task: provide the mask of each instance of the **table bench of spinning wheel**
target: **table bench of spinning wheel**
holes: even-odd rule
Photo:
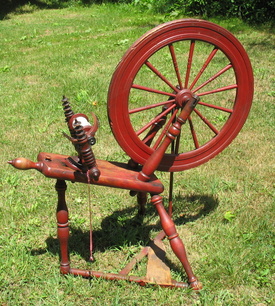
[[[56,188],[58,195],[57,220],[58,224],[58,235],[61,251],[61,273],[70,273],[87,277],[95,276],[110,279],[125,279],[143,284],[154,283],[164,286],[187,287],[186,283],[174,281],[165,267],[159,267],[159,272],[151,274],[152,270],[156,271],[160,261],[152,250],[161,248],[161,240],[167,235],[173,251],[182,263],[188,278],[189,285],[194,289],[200,289],[201,285],[193,273],[186,256],[184,245],[177,232],[172,218],[171,207],[166,211],[162,202],[163,185],[154,174],[155,170],[166,171],[173,173],[201,165],[218,154],[231,143],[243,126],[250,110],[253,96],[253,74],[249,59],[242,45],[230,32],[215,24],[203,20],[185,19],[166,23],[149,31],[133,44],[119,63],[111,80],[108,96],[108,115],[111,128],[118,143],[131,159],[127,165],[95,159],[91,147],[93,143],[96,124],[92,127],[84,114],[74,114],[67,99],[63,100],[64,110],[71,136],[67,136],[72,142],[78,152],[77,157],[47,153],[39,153],[37,163],[21,158],[9,162],[18,169],[37,169],[46,176],[57,179]],[[146,201],[146,194],[151,194],[151,202],[157,209],[163,231],[154,239],[150,248],[146,247],[122,270],[117,274],[77,269],[70,267],[68,252],[69,229],[68,224],[68,211],[65,199],[66,180],[71,181],[127,189],[137,193],[141,210]],[[144,256],[151,254],[153,269],[144,277],[131,276],[129,273],[134,264]]]

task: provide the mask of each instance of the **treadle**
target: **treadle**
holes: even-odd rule
[[[150,283],[151,282],[158,284],[167,284],[167,286],[171,285],[172,284],[172,280],[171,276],[170,269],[165,262],[165,253],[166,255],[164,243],[160,240],[156,239],[156,240],[151,241],[150,245],[149,243],[148,254],[147,270],[146,277]]]
[[[166,253],[164,244],[161,239],[158,238],[159,234],[154,240],[151,240],[148,246],[143,247],[141,251],[135,256],[132,259],[119,273],[106,273],[97,271],[71,268],[68,272],[71,274],[88,278],[96,277],[108,280],[122,280],[139,283],[141,286],[148,285],[157,285],[163,287],[170,287],[187,288],[190,286],[184,282],[178,282],[172,279],[170,269],[165,262],[165,257]],[[129,275],[133,268],[147,255],[147,267],[146,276],[141,276]],[[62,273],[67,274],[66,271]]]

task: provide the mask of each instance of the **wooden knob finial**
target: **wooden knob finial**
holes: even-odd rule
[[[40,163],[36,163],[32,161],[22,157],[14,159],[10,161],[7,162],[10,164],[14,167],[21,170],[35,169],[40,170],[41,166]]]

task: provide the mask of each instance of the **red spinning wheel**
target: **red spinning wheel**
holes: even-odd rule
[[[244,124],[250,110],[253,94],[253,73],[249,59],[244,49],[240,43],[230,32],[219,26],[207,21],[192,19],[184,19],[170,22],[159,26],[148,32],[133,44],[123,57],[114,74],[109,88],[108,101],[108,114],[111,128],[117,141],[125,152],[136,162],[143,165],[161,143],[169,126],[173,123],[180,112],[182,96],[187,93],[198,95],[200,100],[192,114],[188,119],[188,123],[183,126],[181,133],[171,145],[171,150],[165,154],[157,170],[170,171],[180,171],[198,166],[212,158],[228,146],[237,135]]]
[[[154,283],[164,286],[185,288],[189,286],[195,290],[200,290],[201,286],[188,261],[184,245],[178,234],[172,218],[172,195],[174,171],[180,171],[202,164],[223,150],[236,136],[242,127],[249,113],[253,94],[253,74],[247,54],[236,38],[225,29],[206,21],[190,19],[170,22],[155,28],[140,38],[123,57],[114,74],[109,88],[108,109],[109,121],[115,137],[126,153],[137,163],[143,165],[142,169],[128,169],[126,164],[104,161],[96,159],[91,146],[94,142],[94,135],[98,125],[95,115],[93,127],[88,121],[88,117],[80,113],[74,114],[66,97],[62,100],[65,117],[71,136],[64,134],[73,144],[79,155],[74,156],[46,153],[39,153],[37,163],[21,157],[8,162],[20,170],[36,169],[48,177],[57,179],[56,190],[58,194],[57,217],[58,231],[61,253],[60,271],[65,274],[81,275],[87,277],[135,281],[141,284]],[[68,250],[69,233],[68,220],[68,208],[66,203],[65,192],[67,188],[66,181],[77,182],[131,190],[131,195],[137,194],[141,213],[147,201],[146,193],[151,194],[151,202],[159,214],[162,230],[153,240],[151,246],[146,247],[125,266],[118,274],[71,268]],[[172,280],[169,268],[165,267],[162,255],[166,253],[153,250],[162,250],[162,239],[167,236],[173,251],[182,264],[188,279],[188,284]],[[164,208],[162,194],[164,186],[154,175],[155,169],[170,171],[170,178],[168,211]],[[144,256],[148,257],[147,273],[145,277],[128,275],[133,268]],[[90,255],[92,260],[92,234],[90,230]]]

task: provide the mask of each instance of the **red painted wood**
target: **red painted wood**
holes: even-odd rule
[[[147,284],[154,284],[144,277],[120,274],[111,273],[107,273],[96,271],[80,269],[71,268],[69,273],[71,273],[78,276],[82,276],[86,278],[95,277],[104,279],[109,280],[122,280],[134,282],[138,283],[142,286],[144,286]],[[188,288],[188,284],[183,282],[179,282],[172,280],[172,282],[168,284],[158,284],[159,286],[164,287]]]
[[[188,118],[198,102],[198,98],[192,94],[189,90],[184,90],[180,92],[180,97],[177,102],[178,104],[182,104],[183,107],[178,117],[176,122],[172,124],[168,130],[165,138],[161,145],[155,150],[145,163],[138,177],[139,180],[143,181],[147,181],[150,179],[150,175],[156,171],[159,166],[168,147],[176,138],[180,133],[182,124],[185,124]]]
[[[39,162],[34,162],[23,157],[19,158],[17,158],[13,160],[7,162],[16,168],[20,170],[24,170],[35,169],[39,171],[41,171],[44,165]]]
[[[66,120],[71,136],[65,135],[73,144],[78,153],[75,157],[49,153],[39,153],[37,163],[24,158],[18,158],[8,162],[16,168],[21,170],[36,169],[47,177],[57,179],[55,187],[58,197],[56,216],[57,220],[57,229],[61,256],[60,269],[61,273],[103,278],[113,280],[128,280],[144,285],[151,282],[147,278],[128,275],[136,260],[142,259],[149,252],[146,247],[118,274],[70,268],[68,244],[69,237],[68,210],[65,197],[66,181],[84,183],[131,190],[130,195],[138,195],[139,213],[144,214],[148,194],[152,195],[151,201],[159,214],[162,230],[155,239],[163,239],[166,235],[173,251],[184,267],[191,287],[196,290],[200,289],[201,285],[194,274],[188,261],[184,245],[179,236],[172,218],[172,198],[173,172],[188,169],[202,164],[223,150],[236,136],[242,127],[249,113],[253,95],[253,75],[249,58],[238,40],[226,30],[210,22],[194,19],[173,21],[159,26],[142,36],[126,53],[119,64],[114,74],[109,88],[108,101],[108,114],[111,127],[115,137],[121,146],[131,159],[128,164],[99,160],[95,158],[91,145],[95,143],[94,135],[98,127],[98,120],[92,113],[94,125],[90,125],[88,117],[84,114],[73,112],[67,98],[63,97],[63,108]],[[157,170],[171,171],[168,213],[164,208],[161,194],[165,188],[153,173]],[[161,65],[152,61],[154,54],[168,50],[174,75],[171,80],[168,73],[161,71]],[[186,152],[180,146],[181,127],[187,121],[189,121],[189,130],[194,143],[194,149]],[[197,47],[202,42],[211,48],[195,75],[193,69]],[[215,135],[201,144],[193,119],[195,116],[203,122],[205,127]],[[201,111],[206,109],[228,116],[222,128],[216,128],[215,124]],[[144,67],[152,74],[152,78],[162,82],[159,88],[154,87],[154,83],[143,85],[137,75]],[[227,60],[224,64],[199,84],[206,71],[218,54]],[[187,43],[188,47],[185,51],[187,58],[183,73],[179,59],[177,47],[177,43]],[[234,76],[228,84],[221,84],[211,88],[206,87],[229,71]],[[133,92],[145,93],[147,98],[137,99],[130,105],[130,99]],[[174,281],[158,285],[186,288],[187,284]],[[135,129],[132,125],[131,116],[140,115],[141,125]],[[229,108],[226,104],[227,92],[234,92],[235,96]],[[157,112],[142,122],[142,115],[152,111]],[[150,103],[151,94],[161,97],[159,101]],[[221,103],[216,102],[217,93],[225,95],[225,99],[221,98]],[[208,101],[209,96],[214,97],[213,103]],[[145,106],[138,104],[138,100],[144,102]],[[204,101],[199,103],[200,95]],[[196,109],[198,103],[201,110]],[[171,144],[171,151],[167,150]]]
[[[141,192],[147,192],[157,194],[162,193],[164,189],[163,184],[158,180],[156,176],[152,174],[148,182],[143,182],[138,180],[137,177],[139,173],[139,169],[133,170],[128,169],[126,164],[101,160],[97,160],[97,164],[101,174],[98,180],[91,179],[90,183],[92,184],[125,189]],[[42,152],[38,156],[38,164],[24,159],[19,158],[9,162],[16,168],[21,169],[35,169],[43,173],[46,177],[71,181],[73,182],[88,183],[87,174],[73,168],[69,160],[69,156]]]
[[[60,266],[60,271],[62,274],[66,274],[70,273],[69,251],[68,250],[69,231],[68,218],[68,210],[65,199],[65,193],[67,188],[66,183],[64,180],[57,180],[55,187],[58,195],[58,200],[56,216],[57,218],[57,233],[60,245],[60,255],[61,259]]]
[[[179,259],[183,266],[188,277],[188,281],[193,288],[199,290],[201,286],[193,272],[189,262],[187,256],[184,245],[177,232],[175,225],[173,221],[166,211],[163,205],[162,198],[160,195],[154,195],[151,200],[152,203],[156,208],[160,218],[161,225],[163,229],[169,240],[172,249],[175,254]]]
[[[138,192],[137,195],[137,202],[139,206],[139,211],[138,211],[140,215],[144,215],[145,213],[145,206],[147,202],[147,193],[143,192]]]
[[[176,106],[176,100],[181,92],[173,90],[179,85],[179,89],[190,89],[199,96],[203,94],[203,102],[200,106],[200,110],[207,110],[199,113],[207,119],[210,135],[208,139],[198,139],[199,147],[185,149],[183,145],[179,154],[166,153],[158,166],[158,170],[176,172],[199,166],[215,156],[228,146],[237,135],[245,122],[250,110],[253,96],[253,74],[251,64],[246,52],[238,40],[227,30],[217,25],[207,21],[195,19],[184,19],[170,22],[159,26],[146,33],[130,47],[123,57],[114,73],[110,84],[108,98],[108,114],[111,128],[115,137],[122,148],[133,160],[143,166],[156,149],[144,140],[141,132],[146,125],[142,122],[140,127],[132,118],[136,118],[137,114],[132,112],[139,109],[140,118],[147,115],[149,108],[153,105],[148,122],[161,113],[163,105],[170,102],[167,97],[173,98],[172,103]],[[166,71],[161,71],[162,63],[157,64],[153,63],[153,58],[160,53],[159,62],[163,57],[163,64],[170,56],[171,62],[171,72],[175,75],[168,78]],[[228,80],[227,84],[218,85],[210,90],[206,86],[214,80],[218,80],[224,73],[230,73],[235,80]],[[206,80],[202,78],[215,59],[222,55],[226,63],[221,62],[219,67]],[[220,128],[216,128],[209,123],[215,120],[215,114],[223,116],[226,111],[227,119]],[[146,69],[150,69],[151,73],[148,77],[152,76],[152,84],[142,84],[141,78],[138,74]],[[182,53],[177,53],[177,47],[186,43],[186,60],[182,60]],[[227,98],[229,90],[234,94],[229,107],[224,107],[223,103]],[[202,42],[210,48],[209,55],[199,51]],[[137,106],[135,102],[141,92],[146,92],[142,103]],[[214,118],[206,118],[209,107],[215,108]],[[150,97],[159,97],[159,106],[155,107],[157,103],[151,101]],[[157,87],[154,83],[155,78],[162,81],[161,86]],[[198,69],[194,64],[197,59],[201,59]],[[212,130],[216,130],[216,136],[212,137]],[[173,109],[169,114],[173,115]],[[191,134],[193,131],[185,131]]]

